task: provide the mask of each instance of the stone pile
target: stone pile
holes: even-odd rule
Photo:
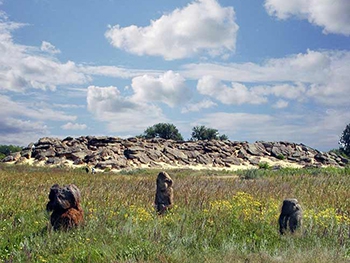
[[[148,140],[137,138],[122,139],[117,137],[97,136],[82,136],[77,138],[68,137],[62,140],[55,138],[45,137],[25,148],[20,152],[5,157],[4,162],[25,163],[32,159],[32,164],[59,165],[83,165],[99,169],[120,169],[140,167],[160,167],[167,165],[175,167],[194,166],[229,168],[235,166],[258,166],[262,161],[281,162],[302,166],[328,166],[343,167],[350,161],[334,153],[324,153],[305,145],[287,142],[265,142],[261,141],[253,143],[233,141],[187,141],[179,142],[157,138]]]

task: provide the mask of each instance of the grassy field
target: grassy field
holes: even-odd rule
[[[166,170],[174,180],[174,190],[175,208],[164,217],[156,216],[153,206],[155,191],[155,181],[159,170],[138,170],[130,172],[96,174],[92,175],[79,170],[0,165],[0,262],[7,262],[264,262],[350,262],[350,168],[340,169],[331,168],[323,169],[283,169],[276,171],[264,170],[232,172],[177,170]],[[49,216],[45,211],[49,189],[54,183],[63,184],[75,183],[82,191],[82,204],[85,214],[85,226],[68,232],[53,232],[47,230]],[[279,236],[277,221],[282,200],[288,197],[296,197],[304,209],[303,227],[294,235]]]

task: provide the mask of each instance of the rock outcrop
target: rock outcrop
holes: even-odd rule
[[[12,154],[6,157],[2,162],[26,163],[30,160],[32,164],[89,166],[99,170],[112,169],[118,170],[127,168],[146,167],[181,167],[186,166],[207,168],[211,167],[227,169],[235,167],[236,168],[258,167],[261,162],[266,162],[276,164],[282,163],[287,165],[300,167],[309,166],[329,166],[342,167],[347,165],[349,160],[334,153],[324,153],[305,145],[287,142],[257,142],[253,143],[233,141],[187,141],[179,142],[157,138],[148,140],[137,138],[122,139],[117,137],[108,137],[83,136],[76,138],[68,137],[63,140],[45,137],[23,149],[21,152]]]

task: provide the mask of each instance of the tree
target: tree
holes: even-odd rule
[[[177,128],[173,124],[167,123],[159,123],[147,128],[141,136],[142,137],[146,139],[157,138],[170,139],[178,141],[182,141],[183,139],[182,135],[179,132]]]
[[[340,148],[346,155],[350,156],[350,124],[348,124],[344,130],[342,134],[339,142],[340,146]]]
[[[224,134],[219,136],[218,130],[216,129],[208,128],[202,125],[203,126],[197,126],[193,127],[192,131],[192,135],[191,140],[226,140],[229,138]]]

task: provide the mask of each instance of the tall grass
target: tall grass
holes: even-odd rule
[[[28,166],[10,166],[0,165],[0,261],[7,262],[197,262],[350,262],[350,169],[283,169],[276,171],[265,170],[254,176],[246,176],[253,171],[238,172],[234,174],[230,172],[179,170],[171,170],[167,171],[174,180],[175,207],[165,216],[156,216],[153,206],[155,190],[155,181],[159,170],[148,170],[124,171],[118,174],[108,173],[91,175],[79,170],[69,170],[57,168],[40,168]],[[49,215],[44,211],[49,190],[54,183],[63,184],[75,183],[82,191],[82,203],[86,221],[83,227],[67,232],[54,232],[47,230]],[[288,197],[296,197],[304,208],[304,216],[303,227],[294,235],[279,236],[277,221],[282,200]]]

